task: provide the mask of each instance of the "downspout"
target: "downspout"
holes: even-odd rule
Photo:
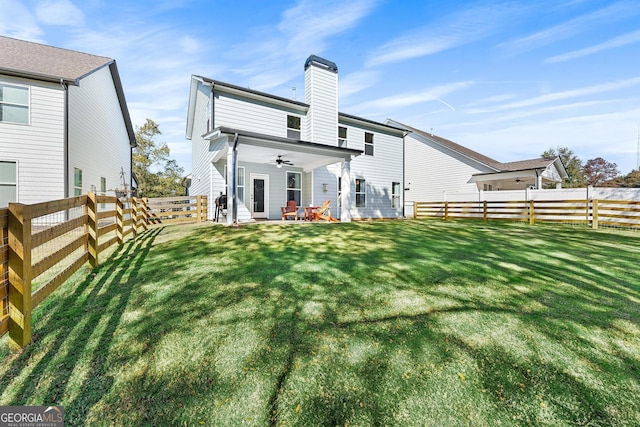
[[[402,217],[406,220],[406,214],[405,210],[406,204],[406,190],[407,192],[406,185],[406,137],[408,134],[407,130],[403,132],[402,155],[403,176],[402,181]]]
[[[237,187],[237,168],[238,164],[237,155],[237,150],[239,138],[237,133],[235,133],[234,138],[232,153],[232,209],[232,215],[234,222],[234,224],[238,224],[237,211],[238,213]]]
[[[68,88],[63,79],[60,79],[60,84],[64,92],[64,99],[63,142],[63,155],[64,171],[63,175],[64,187],[63,198],[69,198],[69,126],[69,93]]]

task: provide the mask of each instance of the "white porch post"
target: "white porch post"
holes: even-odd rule
[[[346,160],[342,163],[341,174],[341,203],[340,218],[341,222],[351,222],[351,211],[352,205],[351,188],[350,165],[350,160]]]
[[[232,225],[237,223],[237,143],[237,133],[233,141],[229,141],[227,153],[227,225]]]

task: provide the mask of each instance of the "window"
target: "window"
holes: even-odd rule
[[[398,182],[392,182],[392,208],[400,208],[400,183]]]
[[[244,203],[245,185],[245,168],[238,165],[237,186],[237,195],[239,203]],[[225,188],[224,192],[226,195],[227,183],[227,167],[225,164],[224,169],[224,176]]]
[[[347,128],[345,127],[338,127],[338,147],[346,147],[347,145]]]
[[[342,207],[342,190],[341,181],[341,177],[338,177],[338,186],[337,190],[338,198],[338,206],[341,207]]]
[[[301,173],[297,172],[287,172],[287,201],[291,200],[295,200],[297,206],[301,206]]]
[[[373,133],[365,132],[365,136],[364,153],[365,155],[369,155],[373,156],[374,155],[373,140]]]
[[[82,170],[78,168],[74,168],[74,196],[78,196],[82,195]]]
[[[105,177],[101,177],[101,182],[100,186],[101,190],[100,190],[102,195],[106,195],[107,188],[106,183],[106,179]]]
[[[287,115],[287,138],[300,139],[301,135],[301,118],[297,116]]]
[[[366,181],[362,179],[355,179],[355,189],[356,203],[356,207],[366,207]]]
[[[7,122],[23,124],[29,124],[29,88],[25,87],[0,84],[0,122]]]
[[[11,161],[0,161],[0,208],[8,206],[8,203],[17,201],[17,162]]]

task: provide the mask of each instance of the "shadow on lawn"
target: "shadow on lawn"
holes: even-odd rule
[[[25,369],[29,371],[27,378],[22,379],[20,385],[12,389],[12,397],[3,401],[2,405],[40,405],[63,404],[69,408],[64,419],[69,425],[83,424],[88,411],[112,385],[112,378],[105,374],[107,370],[105,363],[114,332],[128,303],[138,270],[143,264],[155,238],[163,230],[159,228],[148,232],[118,248],[108,263],[96,269],[81,282],[70,296],[62,298],[57,306],[46,314],[34,330],[33,342],[12,361],[11,365],[0,378],[0,385],[7,386]],[[83,382],[74,399],[69,402],[64,396],[68,380],[81,359],[86,369]],[[88,352],[92,356],[85,361]],[[33,359],[38,360],[32,367]],[[68,322],[75,318],[77,322]],[[93,348],[87,348],[90,342]]]
[[[566,348],[574,359],[582,359],[617,376],[639,369],[637,360],[621,353],[609,364],[593,352],[594,342],[575,334],[575,327],[608,329],[618,319],[638,323],[638,310],[629,297],[638,298],[636,272],[606,269],[599,257],[614,247],[617,254],[631,260],[636,254],[620,248],[621,238],[603,233],[595,243],[588,231],[540,227],[534,235],[519,225],[462,227],[413,222],[409,228],[402,222],[325,226],[270,225],[235,229],[200,229],[193,235],[168,244],[148,260],[147,269],[158,274],[146,279],[189,284],[165,292],[152,311],[134,327],[145,348],[153,353],[167,333],[186,332],[199,322],[211,323],[239,335],[248,322],[250,331],[268,339],[238,359],[238,373],[222,375],[212,361],[225,357],[214,348],[226,346],[227,338],[202,335],[201,340],[212,343],[211,365],[194,374],[185,369],[180,379],[151,374],[132,383],[123,398],[139,411],[132,419],[149,421],[136,395],[152,393],[158,401],[177,399],[185,406],[193,406],[206,395],[220,400],[235,399],[243,406],[242,395],[251,375],[258,376],[270,391],[259,396],[261,410],[247,410],[247,419],[275,425],[283,422],[318,425],[353,423],[394,424],[395,404],[411,394],[412,386],[394,377],[396,348],[408,348],[415,366],[423,362],[426,347],[432,361],[444,368],[463,354],[481,368],[478,375],[497,414],[526,423],[539,422],[540,396],[554,406],[555,416],[567,423],[609,423],[605,404],[612,395],[582,382],[561,365],[536,355],[538,337]],[[506,343],[474,346],[459,333],[440,324],[443,318],[459,314],[517,318],[531,330],[531,337],[522,340],[521,354],[511,352]],[[346,362],[335,349],[324,350],[323,339],[342,334],[350,335],[346,342],[379,342],[380,348],[355,363]],[[321,354],[328,354],[323,370],[308,375],[327,380],[307,390],[296,384],[302,374],[296,364],[311,364]],[[179,425],[186,415],[178,408],[165,406],[150,417]],[[415,307],[394,308],[389,293],[424,301]],[[342,367],[359,387],[352,389],[332,369]],[[292,419],[298,401],[304,401],[305,415]],[[493,299],[486,291],[506,287],[510,290]],[[384,396],[395,388],[406,394],[390,400]],[[194,419],[210,417],[203,408]],[[569,253],[556,241],[560,233]],[[229,409],[226,417],[242,417]],[[240,371],[242,366],[260,373]],[[567,342],[568,334],[578,338]],[[529,359],[531,367],[521,365]]]
[[[605,349],[593,349],[600,344],[575,330],[610,329],[619,321],[640,324],[638,274],[632,268],[639,253],[620,236],[559,228],[542,226],[532,230],[518,225],[451,224],[416,221],[324,225],[262,225],[238,228],[200,227],[185,237],[157,244],[148,252],[159,230],[124,248],[98,271],[98,281],[86,280],[48,316],[37,332],[42,342],[24,351],[0,379],[0,386],[8,385],[26,369],[32,379],[13,391],[9,404],[22,404],[35,394],[40,403],[59,402],[82,352],[92,354],[84,381],[67,405],[72,424],[111,419],[114,423],[180,425],[198,421],[221,424],[378,425],[425,423],[425,419],[403,419],[401,414],[432,414],[434,422],[466,423],[453,415],[473,417],[472,409],[456,407],[462,402],[448,398],[461,384],[456,369],[475,367],[466,381],[479,386],[467,396],[485,403],[474,409],[481,425],[503,418],[525,425],[540,423],[540,404],[553,405],[554,421],[570,424],[611,424],[611,412],[640,414],[640,407],[614,401],[616,396],[630,397],[637,382],[625,390],[611,390],[619,378],[637,377],[639,361],[608,342]],[[595,386],[573,374],[562,357],[592,365],[604,374],[594,374]],[[143,360],[147,365],[117,388],[109,372]],[[114,353],[113,336],[125,312],[136,309],[144,314],[126,320],[127,337]],[[524,325],[497,338],[492,336],[506,321]],[[78,324],[55,330],[68,316],[78,317]],[[28,361],[43,350],[44,354],[32,369]],[[609,262],[613,255],[624,258],[624,262]],[[66,364],[52,373],[59,360]],[[431,389],[431,382],[445,386]]]

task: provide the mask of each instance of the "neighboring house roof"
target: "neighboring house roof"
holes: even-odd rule
[[[387,123],[391,123],[405,130],[416,134],[428,139],[437,144],[483,164],[497,171],[500,171],[503,164],[500,162],[449,140],[404,124],[388,118]]]
[[[9,75],[43,81],[63,83],[79,86],[81,79],[104,67],[109,67],[129,138],[129,142],[132,147],[136,146],[135,133],[131,121],[116,63],[114,59],[26,41],[0,36],[0,74]]]
[[[503,163],[488,157],[444,138],[423,131],[393,120],[387,119],[386,123],[392,124],[409,132],[417,134],[453,151],[484,164],[492,168],[497,172],[513,172],[538,169],[545,169],[553,163],[563,179],[567,177],[566,171],[559,157],[551,158],[539,158]],[[495,172],[476,173],[476,175],[494,174]]]

